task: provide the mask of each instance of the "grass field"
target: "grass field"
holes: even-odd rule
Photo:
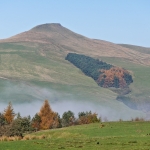
[[[59,129],[42,131],[34,133],[30,135],[34,136],[34,140],[11,141],[0,142],[0,146],[1,150],[35,150],[46,150],[50,149],[54,150],[61,149],[74,150],[78,149],[89,150],[100,150],[98,149],[107,150],[113,149],[118,150],[149,150],[150,148],[150,122],[133,122],[130,121],[126,122],[109,122],[84,125],[75,126],[64,128]],[[42,135],[43,135],[47,138],[43,139],[35,139]]]

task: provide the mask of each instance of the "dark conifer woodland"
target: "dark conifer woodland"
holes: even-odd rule
[[[124,88],[128,86],[129,84],[133,82],[132,77],[127,70],[126,70],[122,68],[116,67],[110,64],[108,64],[105,62],[98,60],[100,59],[95,59],[91,57],[79,54],[73,53],[69,53],[66,57],[66,59],[78,68],[86,75],[93,78],[97,83],[100,86],[106,88],[111,87],[120,88]]]

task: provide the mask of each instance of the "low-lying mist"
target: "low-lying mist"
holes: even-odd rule
[[[37,113],[39,112],[42,106],[45,99],[49,99],[50,105],[53,111],[58,112],[60,116],[66,111],[71,110],[75,115],[77,118],[79,112],[87,111],[91,111],[98,114],[98,117],[101,117],[103,121],[116,121],[120,119],[125,120],[131,120],[132,118],[139,117],[145,117],[145,114],[142,112],[128,108],[127,106],[120,102],[116,101],[113,103],[107,103],[103,104],[103,101],[99,100],[99,101],[91,101],[84,99],[77,99],[76,96],[66,92],[60,92],[50,88],[41,88],[41,87],[25,83],[10,82],[6,81],[4,85],[0,82],[2,89],[0,92],[0,112],[3,112],[6,107],[8,106],[8,102],[11,101],[13,107],[15,112],[16,113],[20,112],[21,116],[26,116],[30,115],[32,117]]]
[[[94,114],[94,112],[98,114],[98,117],[101,117],[103,121],[116,121],[120,119],[125,120],[130,120],[133,118],[138,117],[142,117],[146,116],[144,114],[137,111],[137,115],[130,113],[135,110],[129,111],[128,110],[128,109],[118,111],[113,109],[109,107],[105,107],[88,102],[81,102],[73,100],[70,101],[66,100],[67,101],[62,100],[64,101],[50,102],[50,103],[52,110],[59,113],[60,117],[65,111],[72,110],[70,111],[74,112],[75,116],[78,117],[78,113],[84,111],[92,111]],[[35,102],[19,104],[14,104],[12,103],[15,113],[21,112],[20,113],[22,117],[30,115],[32,117],[37,113],[39,112],[41,107],[43,104],[43,102],[42,101],[39,101]],[[1,102],[0,107],[1,112],[5,110],[3,109],[6,108],[8,104],[4,103],[2,103]]]

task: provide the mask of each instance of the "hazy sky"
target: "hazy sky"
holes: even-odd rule
[[[0,3],[0,39],[9,37],[24,31],[26,31],[37,25],[47,23],[59,23],[63,26],[75,32],[91,38],[99,39],[109,41],[116,43],[126,43],[130,44],[143,46],[150,47],[150,37],[149,39],[150,31],[150,0],[23,0],[25,1],[17,0],[1,0]]]

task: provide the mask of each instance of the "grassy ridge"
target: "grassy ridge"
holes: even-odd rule
[[[125,44],[117,44],[124,47],[129,48],[142,53],[149,54],[150,54],[150,48],[149,48],[138,46]]]
[[[99,124],[101,123],[86,125],[69,127],[55,130],[51,130],[43,131],[32,134],[33,137],[33,134],[36,138],[37,137],[41,135],[45,135],[47,137],[44,139],[38,139],[27,141],[4,142],[0,142],[0,147],[4,150],[8,149],[15,150],[16,148],[19,149],[23,150],[28,149],[41,150],[46,149],[44,150],[50,149],[50,148],[54,150],[57,149],[69,149],[74,150],[76,149],[91,150],[101,149],[106,150],[111,148],[112,149],[120,150],[121,149],[127,150],[136,149],[149,149],[150,144],[150,132],[149,134],[150,125],[149,127],[150,122],[106,122],[106,123]]]

